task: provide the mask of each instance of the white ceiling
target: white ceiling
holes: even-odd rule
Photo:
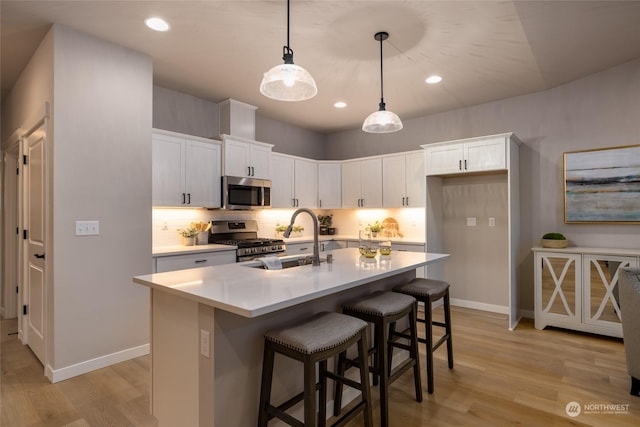
[[[318,84],[318,96],[308,101],[291,103],[269,100],[259,93],[258,86],[264,72],[281,62],[282,48],[286,43],[286,1],[247,0],[217,1],[20,1],[2,0],[0,4],[1,24],[1,87],[3,99],[51,24],[55,22],[150,55],[153,59],[155,84],[216,102],[232,98],[257,106],[260,114],[320,132],[329,132],[359,127],[366,116],[378,108],[379,96],[379,43],[372,38],[377,31],[387,31],[391,36],[384,44],[384,86],[387,108],[406,119],[543,90],[640,57],[640,1],[319,1],[291,0],[291,45],[295,62],[310,71]],[[145,27],[143,21],[150,16],[164,17],[172,27],[168,33],[156,33]],[[426,85],[423,80],[432,73],[441,74],[444,80],[439,85]],[[341,111],[332,105],[340,100],[347,102],[349,106]]]

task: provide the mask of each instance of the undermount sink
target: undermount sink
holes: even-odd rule
[[[285,257],[281,258],[282,269],[285,269],[302,266],[311,266],[312,262],[309,256],[295,256],[293,257]],[[242,264],[243,266],[248,267],[260,269],[265,269],[264,265],[261,261],[257,260],[252,260]],[[320,263],[326,262],[326,258],[321,258]],[[300,262],[303,261],[303,263]]]

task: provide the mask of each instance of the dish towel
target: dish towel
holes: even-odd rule
[[[264,257],[258,258],[258,259],[263,265],[265,269],[270,270],[278,270],[282,269],[282,264],[280,259],[276,256],[266,256]]]

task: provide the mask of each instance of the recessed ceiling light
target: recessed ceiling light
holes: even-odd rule
[[[442,81],[442,77],[437,75],[431,75],[433,76],[429,76],[426,80],[425,79],[426,83],[433,84],[438,83]]]
[[[164,20],[160,18],[156,17],[152,17],[145,20],[145,24],[150,28],[156,31],[162,31],[160,32],[168,31],[170,27],[168,23]]]
[[[340,101],[335,103],[334,102],[334,107],[337,108],[345,108],[347,106],[346,102]]]

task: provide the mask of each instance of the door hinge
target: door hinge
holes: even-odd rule
[[[19,288],[20,287],[16,286],[16,293],[19,293]]]
[[[28,230],[24,229],[26,230],[23,230],[23,238],[25,241],[28,237]]]
[[[19,231],[19,227],[16,227],[16,234],[19,235],[20,234]]]
[[[21,169],[17,168],[16,169],[16,175],[19,175],[19,170]]]
[[[27,155],[23,155],[23,164],[26,165],[28,164],[28,157]]]
[[[23,305],[23,315],[28,315],[28,307],[27,305]]]

